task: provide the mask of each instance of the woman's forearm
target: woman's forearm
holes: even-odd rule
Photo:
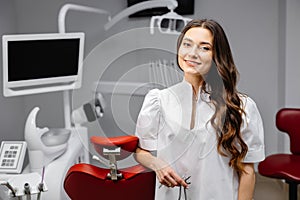
[[[135,158],[137,161],[138,162],[144,166],[154,171],[156,170],[155,163],[156,157],[155,157],[148,151],[144,150],[140,148],[137,148],[136,151]]]
[[[245,162],[244,167],[245,172],[241,173],[239,177],[239,183],[238,196],[238,200],[252,200],[253,198],[254,191],[255,185],[255,174],[254,167],[253,163],[246,163]]]

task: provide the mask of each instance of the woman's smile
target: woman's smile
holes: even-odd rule
[[[188,60],[184,59],[185,63],[189,66],[191,67],[195,67],[202,64],[200,63],[202,62],[198,62],[193,60]]]

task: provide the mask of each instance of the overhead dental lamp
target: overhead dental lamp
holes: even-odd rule
[[[180,15],[179,15],[173,10],[178,6],[178,2],[175,0],[149,0],[151,1],[146,1],[138,3],[127,8],[116,15],[104,26],[105,30],[109,29],[122,19],[135,13],[144,10],[153,8],[166,7],[171,11],[161,16],[155,16],[151,17],[150,24],[150,33],[153,34],[154,32],[154,28],[158,26],[158,30],[162,33],[169,34],[179,34],[181,30],[191,19],[189,18],[185,18]]]

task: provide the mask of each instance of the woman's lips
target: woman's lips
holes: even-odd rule
[[[185,60],[185,63],[190,66],[194,67],[201,64],[201,63],[191,60]]]

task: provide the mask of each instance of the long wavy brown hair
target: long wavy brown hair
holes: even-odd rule
[[[239,74],[234,62],[228,40],[224,31],[220,24],[213,20],[209,19],[203,19],[199,20],[192,20],[185,26],[180,35],[177,42],[177,52],[178,52],[185,34],[190,28],[197,27],[201,27],[210,31],[213,37],[213,64],[208,74],[203,77],[204,81],[201,87],[201,90],[210,94],[211,101],[215,107],[215,112],[210,120],[212,126],[216,129],[218,140],[218,153],[224,156],[231,156],[229,163],[229,166],[233,167],[239,173],[244,171],[242,162],[248,150],[247,146],[243,140],[240,132],[242,121],[242,115],[245,114],[243,107],[243,103],[240,97],[242,94],[237,91],[236,85]]]

